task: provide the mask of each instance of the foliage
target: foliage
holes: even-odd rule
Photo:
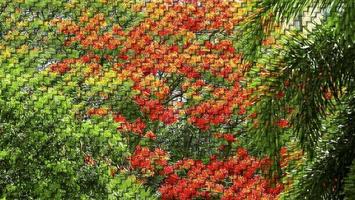
[[[75,87],[80,84],[84,74],[78,73],[66,78],[49,73],[46,69],[52,63],[68,55],[75,56],[80,52],[67,49],[63,46],[64,38],[58,35],[55,30],[51,28],[49,21],[56,16],[76,18],[85,8],[92,12],[96,12],[106,6],[109,15],[114,12],[128,13],[123,3],[118,7],[101,3],[93,4],[57,1],[44,1],[40,3],[33,1],[19,2],[13,1],[9,2],[1,1],[0,52],[0,130],[1,140],[0,173],[3,178],[0,183],[1,198],[29,199],[33,198],[76,199],[114,199],[122,197],[133,199],[137,198],[154,199],[149,191],[136,182],[135,177],[128,177],[122,167],[129,152],[123,139],[116,129],[117,127],[112,118],[93,118],[88,119],[87,114],[82,112],[82,107],[93,104],[89,97],[93,92]],[[126,23],[129,18],[120,22]]]
[[[280,38],[280,45],[268,50],[267,56],[262,56],[266,61],[267,69],[263,68],[267,75],[262,80],[261,88],[264,93],[254,110],[259,111],[257,119],[257,126],[251,126],[251,132],[257,132],[257,140],[252,143],[260,149],[266,150],[277,158],[280,146],[284,141],[297,142],[299,147],[305,150],[307,156],[303,160],[303,164],[294,167],[299,169],[291,174],[295,182],[291,187],[291,194],[285,198],[308,199],[339,199],[343,198],[344,179],[347,175],[349,166],[354,158],[352,141],[354,137],[352,129],[353,120],[352,113],[352,101],[354,85],[354,43],[353,32],[354,22],[353,1],[310,1],[306,0],[292,1],[270,1],[260,3],[261,13],[252,19],[252,23],[260,21],[260,16],[272,12],[276,21],[284,23],[303,13],[308,6],[312,11],[316,10],[326,13],[323,19],[316,25],[314,30],[294,31]],[[281,118],[288,120],[290,129],[277,129],[277,121]],[[349,106],[349,110],[344,105],[344,100]],[[340,110],[344,110],[341,115],[336,113]],[[341,125],[345,128],[337,128]]]
[[[345,199],[354,199],[355,197],[354,189],[355,187],[354,170],[354,161],[353,164],[352,164],[348,175],[345,179],[344,181],[345,183],[344,185]]]
[[[299,172],[298,176],[294,176],[294,180],[295,184],[288,195],[296,199],[340,199],[344,198],[343,188],[344,186],[344,180],[348,175],[350,167],[354,158],[354,125],[352,121],[354,117],[354,100],[352,96],[351,99],[343,99],[342,104],[338,105],[337,112],[333,116],[329,115],[328,120],[322,122],[323,130],[327,132],[322,137],[319,143],[316,147],[315,159],[305,163],[304,170]]]
[[[228,4],[224,3],[217,5],[216,10],[209,10],[213,5],[208,0],[202,8],[194,4],[175,5],[167,10],[165,5],[152,3],[146,6],[151,18],[146,18],[138,25],[126,28],[116,24],[107,24],[108,19],[102,14],[97,14],[91,18],[84,14],[77,23],[72,20],[62,19],[55,19],[51,22],[66,39],[65,45],[70,49],[81,52],[77,57],[70,56],[50,65],[49,69],[59,77],[71,80],[82,71],[87,72],[81,80],[93,90],[92,95],[101,96],[101,102],[96,101],[95,106],[86,104],[84,112],[94,115],[101,115],[114,114],[116,122],[121,123],[119,130],[128,134],[129,144],[132,152],[139,142],[146,142],[141,138],[149,131],[161,136],[161,131],[172,130],[164,127],[175,126],[192,126],[198,128],[202,134],[207,131],[210,135],[219,129],[223,130],[225,125],[232,123],[231,120],[238,119],[238,115],[245,115],[246,109],[251,103],[248,99],[250,91],[243,89],[241,68],[245,66],[241,61],[241,56],[235,52],[232,42],[226,39],[217,40],[212,43],[207,36],[214,30],[231,30],[232,26],[229,22],[219,23],[217,13],[226,8]],[[204,22],[194,21],[189,11],[195,12],[203,18],[207,11],[211,19],[206,18]],[[240,4],[233,4],[224,18],[229,17]],[[172,16],[181,22],[174,24],[170,23]],[[232,22],[237,24],[240,15],[238,12]],[[115,84],[124,86],[119,89],[122,93],[115,91]],[[167,24],[174,27],[163,28]],[[229,129],[233,128],[236,124],[231,124]],[[193,22],[185,25],[186,20]]]
[[[237,198],[244,199],[257,198],[272,199],[276,199],[283,188],[283,183],[277,183],[276,186],[272,186],[270,180],[266,179],[257,172],[258,170],[267,171],[270,166],[270,161],[268,158],[260,159],[250,156],[246,150],[242,148],[238,149],[236,155],[232,155],[222,160],[218,160],[216,155],[211,156],[209,161],[206,165],[200,160],[187,159],[181,160],[171,165],[168,165],[169,155],[161,149],[156,149],[152,152],[149,148],[138,146],[131,158],[131,164],[133,168],[137,169],[147,177],[157,176],[163,180],[163,183],[158,187],[163,199],[175,199],[210,198],[233,199]]]
[[[192,3],[177,4],[169,2],[163,3],[148,3],[143,13],[149,13],[149,18],[145,18],[138,24],[126,28],[117,23],[113,23],[103,14],[98,13],[92,17],[84,13],[78,21],[58,17],[52,20],[51,24],[57,28],[59,34],[65,39],[64,44],[67,49],[80,52],[80,55],[69,56],[49,65],[48,70],[65,80],[73,80],[73,76],[80,74],[82,82],[89,87],[92,95],[101,96],[100,100],[82,107],[89,117],[113,115],[115,122],[119,123],[118,130],[124,134],[131,152],[137,153],[137,146],[154,146],[157,150],[161,146],[166,148],[173,147],[171,163],[192,155],[189,152],[193,144],[198,144],[198,153],[192,156],[206,161],[213,151],[205,151],[209,147],[223,151],[221,158],[227,158],[241,143],[235,143],[236,130],[243,128],[242,120],[248,117],[247,110],[253,103],[251,96],[252,90],[245,89],[244,72],[248,70],[249,63],[243,61],[243,55],[235,50],[233,41],[230,39],[237,24],[245,19],[246,12],[240,12],[241,4],[223,2],[215,4],[211,1],[206,1],[202,4]],[[194,137],[187,135],[183,136],[186,143],[185,147],[171,145],[171,140],[163,140],[174,128],[170,127],[185,127],[199,134],[216,135],[213,139],[206,140],[200,143],[200,136]],[[164,162],[167,166],[167,159],[162,159],[154,153],[151,157],[131,163],[132,168],[142,167],[146,170],[140,176],[151,176],[154,170],[155,162]],[[148,179],[148,185],[152,186],[157,185],[161,181],[159,177]],[[173,131],[181,138],[180,131]],[[123,92],[116,92],[116,88]],[[118,88],[114,87],[117,82]],[[173,18],[175,22],[171,24]]]
[[[130,182],[126,183],[122,177],[113,177],[108,171],[115,169],[115,165],[121,164],[124,159],[116,155],[125,155],[128,151],[119,134],[115,133],[116,127],[113,122],[98,120],[79,122],[75,119],[73,113],[69,113],[67,109],[71,107],[70,99],[59,94],[58,90],[50,89],[44,92],[40,91],[23,92],[16,98],[4,96],[0,99],[1,110],[0,114],[1,146],[1,174],[3,178],[0,184],[1,193],[7,198],[106,198],[109,193],[109,187],[121,187],[121,184],[129,185],[133,189],[120,195],[147,195],[143,188]]]
[[[108,199],[237,199],[270,199],[285,198],[328,199],[351,198],[354,152],[353,117],[354,71],[354,0],[299,0],[293,1],[281,0],[221,1],[209,0],[177,1],[169,0],[148,2],[122,0],[58,1],[19,1],[0,1],[0,174],[4,177],[0,182],[1,198]],[[313,30],[284,32],[284,25],[309,7],[326,14]]]

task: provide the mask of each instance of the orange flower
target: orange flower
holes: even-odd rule
[[[91,115],[103,116],[107,115],[108,112],[107,109],[103,108],[92,108],[88,110],[87,114],[93,116]]]

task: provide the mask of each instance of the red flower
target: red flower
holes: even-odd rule
[[[224,134],[223,137],[227,142],[231,143],[235,141],[234,135],[232,134]]]
[[[280,151],[280,155],[284,156],[287,155],[287,150],[288,152],[287,147],[281,147]]]
[[[166,180],[166,183],[174,184],[175,183],[179,180],[179,176],[178,175],[174,173],[175,174],[171,174]]]
[[[170,47],[170,50],[174,52],[178,52],[179,48],[177,45],[174,45]]]
[[[279,91],[276,95],[277,100],[278,99],[282,99],[285,95],[286,94],[282,91]]]
[[[126,123],[127,121],[125,117],[121,115],[117,115],[114,119],[115,122],[122,123]]]
[[[115,25],[112,27],[112,31],[114,34],[121,35],[123,34],[122,28],[120,27],[121,26]]]
[[[56,63],[58,64],[54,64],[50,66],[51,71],[59,73],[59,74],[63,74],[71,69],[69,65],[65,63]]]
[[[206,40],[205,45],[208,49],[212,49],[213,48],[213,44],[209,41],[207,41]]]
[[[117,57],[123,60],[128,60],[129,57],[127,55],[121,54],[123,55],[120,55]]]
[[[89,55],[85,55],[81,57],[82,62],[84,63],[88,63],[92,60],[91,59]]]
[[[163,150],[159,148],[156,148],[154,152],[159,156],[165,156],[166,154],[167,153]]]
[[[324,92],[323,95],[326,100],[328,100],[332,99],[333,96],[331,91],[329,90],[328,90]]]
[[[140,135],[141,135],[146,127],[145,123],[143,122],[141,118],[138,118],[136,121],[131,124],[131,131]]]
[[[197,198],[208,199],[221,195],[222,199],[261,199],[265,197],[268,199],[276,199],[283,189],[283,185],[277,182],[276,187],[271,187],[270,182],[256,172],[263,167],[260,163],[264,162],[248,155],[247,151],[239,147],[238,152],[239,157],[231,157],[225,160],[221,160],[211,159],[210,163],[206,165],[199,161],[188,159],[175,163],[175,170],[180,170],[184,169],[188,172],[179,176],[174,172],[174,168],[171,166],[165,166],[161,173],[168,176],[158,190],[162,193],[162,199],[193,199]],[[220,183],[227,180],[227,178],[233,183],[229,186]]]
[[[151,131],[148,131],[145,135],[144,137],[154,140],[156,139],[156,135]]]
[[[277,122],[277,126],[279,126],[281,128],[285,128],[289,127],[289,123],[288,120],[284,119],[282,119]]]
[[[257,113],[255,112],[251,114],[250,113],[249,118],[253,119],[257,117]]]
[[[244,157],[248,156],[248,154],[247,150],[241,147],[239,149],[238,147],[237,153],[240,158],[244,158]]]
[[[171,175],[169,174],[173,173],[174,169],[172,166],[166,166],[165,168],[164,166],[163,173],[165,175]]]

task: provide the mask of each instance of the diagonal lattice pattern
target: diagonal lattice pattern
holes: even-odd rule
[[[0,197],[6,199],[221,199],[227,200],[250,199],[329,199],[353,198],[354,184],[354,125],[353,121],[354,73],[354,1],[320,1],[198,0],[158,0],[144,1],[122,0],[12,0],[0,1],[0,176]]]

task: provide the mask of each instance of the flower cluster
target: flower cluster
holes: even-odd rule
[[[51,66],[52,71],[61,74],[69,72],[76,63],[88,65],[90,69],[88,76],[97,76],[101,74],[106,63],[117,73],[117,78],[123,81],[130,80],[134,82],[132,90],[137,96],[131,99],[141,107],[141,112],[145,114],[153,121],[159,121],[167,125],[177,122],[180,116],[171,105],[174,105],[176,91],[183,98],[187,100],[179,109],[181,115],[187,115],[188,121],[199,128],[205,130],[210,129],[210,124],[217,125],[226,123],[236,107],[239,109],[238,114],[244,114],[249,102],[245,102],[248,92],[240,88],[238,83],[242,79],[244,70],[248,68],[249,64],[242,61],[242,55],[236,51],[231,40],[227,39],[213,41],[207,40],[203,42],[197,40],[197,34],[203,31],[209,31],[224,30],[228,35],[232,33],[233,28],[245,18],[246,13],[240,11],[241,3],[218,2],[211,0],[181,2],[167,1],[160,3],[146,3],[143,8],[139,3],[133,7],[136,12],[144,12],[149,13],[150,18],[145,18],[142,22],[129,28],[122,28],[119,24],[109,23],[107,18],[103,13],[90,17],[85,13],[77,23],[69,19],[54,19],[51,23],[58,27],[58,31],[66,35],[65,46],[79,48],[82,53],[78,58],[69,58],[56,63]],[[182,85],[189,87],[195,83],[203,83],[206,73],[223,79],[231,86],[220,86],[210,83],[202,87],[211,87],[204,95],[186,92]],[[171,77],[180,77],[177,82],[172,82]],[[202,97],[199,102],[194,101]],[[211,95],[213,98],[204,98]],[[212,111],[206,114],[205,110]],[[155,38],[160,38],[161,42]]]
[[[188,159],[177,162],[170,168],[165,168],[164,173],[167,177],[159,190],[162,195],[162,199],[189,199],[198,198],[209,199],[215,197],[219,197],[226,200],[229,199],[275,199],[282,190],[284,186],[278,182],[274,188],[270,184],[270,180],[263,178],[257,171],[268,166],[268,159],[259,160],[251,156],[249,156],[246,150],[241,148],[237,150],[237,155],[224,160],[218,160],[214,158],[207,164],[203,164],[201,161],[197,160]]]
[[[92,108],[88,110],[87,113],[89,116],[104,116],[108,114],[108,110],[104,108]]]
[[[143,134],[146,127],[146,125],[141,118],[137,118],[134,122],[129,122],[125,117],[121,115],[117,115],[115,118],[115,122],[121,123],[117,129],[125,132],[132,132],[136,134],[141,135]]]
[[[279,119],[281,120],[277,121],[276,125],[281,128],[285,128],[289,127],[289,121],[286,119]]]
[[[213,94],[213,99],[207,100],[195,106],[189,108],[186,112],[188,114],[190,123],[195,125],[203,130],[207,130],[212,125],[218,125],[227,122],[231,115],[237,111],[238,115],[242,115],[246,113],[246,108],[253,104],[249,99],[250,97],[251,91],[242,90],[239,85],[240,84],[236,84],[230,88],[224,88],[220,87],[218,88],[214,88],[211,93]],[[208,87],[207,85],[203,87]]]
[[[71,69],[71,65],[72,65],[78,61],[75,59],[65,59],[63,60],[59,63],[52,64],[50,67],[50,69],[52,72],[56,72],[60,74],[64,74],[65,73]]]
[[[141,106],[141,110],[149,116],[150,120],[155,121],[160,121],[167,125],[171,124],[177,121],[176,116],[174,113],[176,113],[173,109],[164,107],[158,100],[153,100],[155,99],[150,100],[146,100],[138,96],[138,97],[135,98],[135,102],[139,105]]]
[[[236,155],[230,157],[223,160],[218,160],[216,156],[212,156],[209,163],[205,164],[199,160],[187,159],[181,160],[171,165],[168,164],[169,155],[161,149],[156,149],[152,151],[147,147],[142,147],[138,146],[130,160],[132,168],[140,170],[145,176],[160,175],[165,177],[164,182],[160,185],[159,190],[163,199],[189,199],[198,198],[209,199],[219,197],[224,200],[241,199],[276,199],[283,189],[283,184],[277,182],[275,186],[272,186],[271,180],[264,178],[260,172],[265,171],[270,167],[270,161],[268,158],[260,159],[250,156],[246,150],[242,148],[238,149]]]
[[[236,140],[234,135],[229,133],[218,133],[214,134],[214,137],[219,138],[221,138],[225,140],[229,143],[231,143],[235,141]]]
[[[247,109],[255,103],[254,91],[246,89],[243,78],[250,65],[235,48],[233,42],[228,36],[237,24],[244,20],[248,10],[240,10],[241,3],[211,0],[187,1],[177,3],[172,0],[166,0],[160,3],[148,2],[144,4],[144,8],[138,4],[134,6],[134,11],[148,13],[149,17],[143,18],[136,24],[122,27],[104,14],[98,14],[92,17],[84,14],[77,23],[69,19],[57,19],[52,21],[58,28],[59,32],[65,35],[66,40],[65,45],[80,50],[79,56],[62,60],[50,66],[51,71],[61,75],[68,73],[78,64],[88,67],[84,78],[96,77],[99,81],[107,71],[114,72],[109,76],[128,84],[131,95],[127,95],[128,102],[139,108],[139,117],[133,120],[128,120],[122,115],[114,116],[115,122],[119,123],[118,130],[122,132],[129,132],[151,140],[156,140],[155,131],[162,125],[169,125],[184,120],[204,131],[229,123],[234,115],[248,116]],[[275,187],[271,186],[271,181],[262,176],[262,172],[269,167],[269,159],[258,159],[249,155],[245,149],[239,148],[236,154],[218,161],[215,156],[206,164],[199,160],[183,159],[170,166],[168,153],[158,148],[152,149],[138,145],[129,160],[132,168],[139,171],[144,177],[162,176],[163,180],[159,190],[163,199],[188,199],[199,198],[206,199],[219,197],[223,199],[275,199],[284,187],[278,182]],[[233,134],[226,133],[214,135],[218,138],[223,138],[229,145],[237,140]],[[87,111],[88,115],[104,116],[109,112],[100,108],[93,108]],[[211,35],[222,31],[227,37],[212,39],[199,39],[205,35]],[[275,124],[282,128],[288,128],[288,120],[282,119]],[[112,95],[102,100],[110,102]],[[285,95],[281,93],[277,95],[281,98]],[[257,116],[250,115],[250,119]]]
[[[153,152],[147,147],[145,147],[137,146],[133,154],[130,159],[131,168],[138,169],[146,176],[152,176],[157,172],[155,171],[160,170],[167,166],[169,157],[167,153],[161,149],[157,148],[155,148]]]

